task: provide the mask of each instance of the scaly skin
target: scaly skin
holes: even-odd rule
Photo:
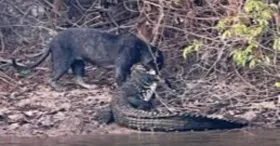
[[[123,96],[125,91],[120,90],[118,94],[112,101],[111,105],[113,117],[116,122],[120,125],[133,129],[144,131],[186,131],[191,130],[196,131],[207,130],[224,129],[228,129],[241,128],[247,125],[246,123],[240,123],[236,121],[231,121],[223,119],[212,118],[204,116],[180,112],[176,113],[159,112],[151,111],[145,111],[136,109],[130,106],[127,102]],[[133,87],[131,84],[130,86],[132,89]]]
[[[241,128],[247,125],[247,123],[245,123],[223,119],[211,118],[206,116],[191,114],[183,112],[172,113],[168,112],[161,112],[153,110],[148,111],[137,109],[131,106],[128,100],[128,97],[137,97],[139,93],[149,89],[146,83],[144,88],[139,81],[139,78],[147,80],[150,85],[155,82],[158,82],[158,78],[149,76],[147,79],[147,74],[143,73],[139,74],[132,74],[132,78],[131,78],[120,87],[117,92],[115,97],[113,97],[110,107],[106,114],[101,114],[105,120],[114,119],[117,124],[133,129],[144,131],[186,131],[191,130],[196,131],[207,130],[224,129],[228,129]]]

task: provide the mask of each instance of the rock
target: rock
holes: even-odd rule
[[[39,15],[43,15],[45,12],[45,8],[42,6],[38,6],[38,13]]]
[[[11,14],[14,12],[13,8],[12,7],[8,7],[8,13]]]
[[[38,111],[27,111],[23,112],[24,115],[28,117],[33,117],[37,115],[38,115]]]
[[[53,119],[56,121],[61,121],[65,119],[65,114],[61,112],[59,112],[53,116]]]
[[[32,7],[31,12],[32,16],[37,17],[38,15],[37,6],[33,6],[33,9]]]
[[[239,117],[243,118],[249,121],[253,120],[257,115],[257,113],[253,111],[249,111],[245,113],[243,114],[245,115],[240,115]]]
[[[14,130],[18,129],[20,125],[18,124],[20,123],[13,123],[9,126],[10,130]]]
[[[15,114],[13,115],[9,115],[8,117],[11,121],[12,122],[17,122],[25,118],[24,117],[24,116],[20,114]]]
[[[113,119],[112,115],[112,111],[110,107],[109,106],[105,106],[105,107],[96,108],[95,111],[96,111],[93,115],[93,119],[99,122],[100,123],[106,123],[106,124],[112,121]]]
[[[40,122],[39,123],[44,127],[52,127],[54,125],[54,121],[53,121],[51,116],[45,116],[47,117],[43,117],[39,120]]]
[[[35,17],[41,16],[44,15],[45,11],[45,8],[42,6],[33,6],[33,8],[31,10],[31,14]]]
[[[3,115],[0,115],[0,123],[6,122],[8,120],[7,116]]]

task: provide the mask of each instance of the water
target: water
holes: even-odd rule
[[[98,135],[76,136],[63,137],[47,138],[20,138],[12,137],[0,138],[0,146],[280,146],[280,129],[268,129],[266,130],[259,130],[249,131],[245,130],[225,131],[198,132],[176,133],[141,133],[126,135]]]

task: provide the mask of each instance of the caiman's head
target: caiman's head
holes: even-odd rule
[[[148,69],[141,65],[137,64],[132,67],[131,78],[134,85],[135,86],[138,88],[142,95],[143,96],[141,96],[144,101],[150,101],[154,94],[158,84],[160,80],[160,78],[156,71],[152,69]]]
[[[146,82],[146,84],[149,84],[149,82],[156,82],[160,80],[160,77],[154,69],[151,69],[145,68],[143,65],[137,64],[132,67],[131,76],[131,78],[135,78],[136,80],[136,77],[139,81],[139,79],[143,79],[144,82]]]

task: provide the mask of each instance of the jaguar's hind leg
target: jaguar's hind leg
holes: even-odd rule
[[[52,78],[53,79],[49,80],[49,83],[52,88],[53,89],[59,92],[60,92],[64,91],[62,86],[57,83],[57,82],[62,75],[67,72],[67,68],[62,68],[58,70],[54,70],[53,73]]]
[[[93,89],[97,87],[96,85],[93,85],[85,83],[82,78],[85,74],[85,65],[83,61],[84,60],[75,60],[71,65],[72,70],[75,77],[75,81],[77,85],[79,85],[84,88],[89,89]]]
[[[62,86],[59,84],[58,84],[56,80],[51,79],[50,78],[49,83],[53,90],[60,92],[64,91]]]
[[[60,92],[64,91],[63,87],[57,83],[60,78],[65,74],[70,67],[70,65],[71,61],[67,55],[62,55],[58,52],[54,52],[52,55],[52,77],[50,81],[49,79],[49,83],[52,88],[57,91]]]

